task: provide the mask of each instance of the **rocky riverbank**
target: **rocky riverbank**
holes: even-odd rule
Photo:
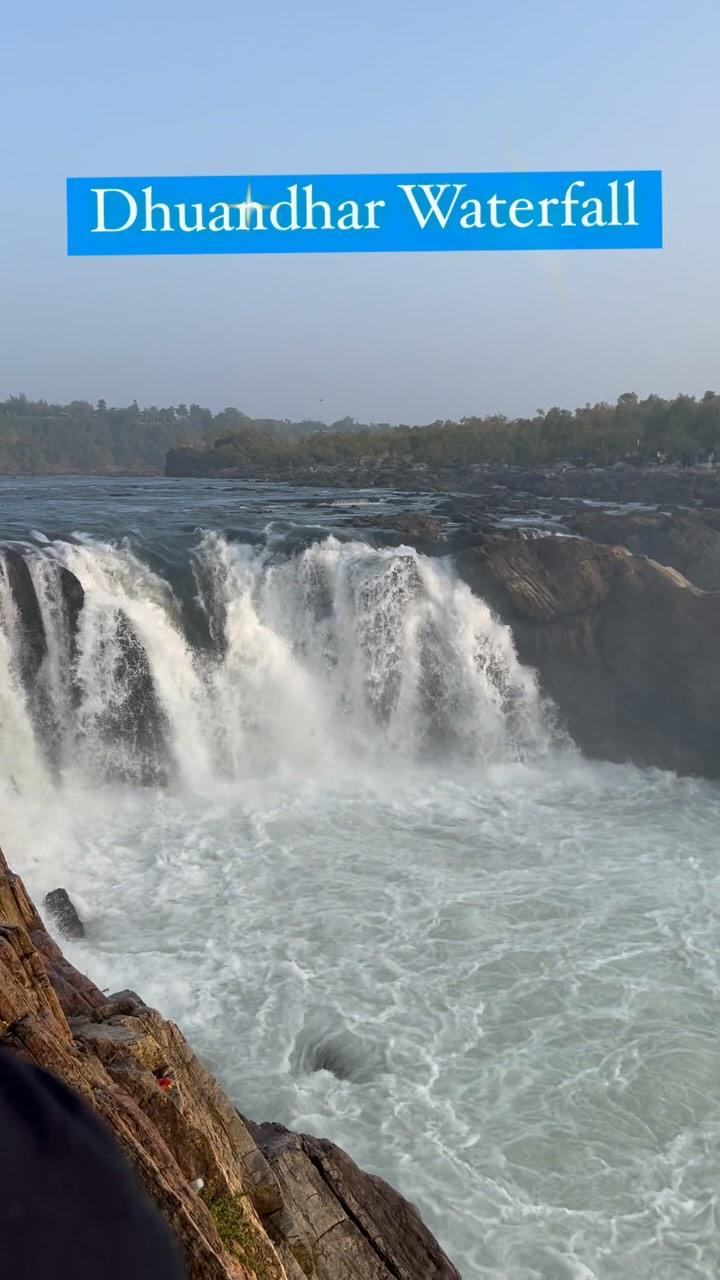
[[[333,1144],[266,1124],[256,1125],[240,1115],[175,1027],[130,991],[108,996],[66,962],[23,887],[0,853],[0,1048],[52,1072],[81,1094],[113,1131],[143,1185],[177,1235],[186,1260],[189,1280],[421,1280],[459,1280],[459,1275],[425,1227],[415,1209],[382,1180],[364,1173]]]
[[[484,495],[494,506],[518,496],[525,500],[530,497],[548,500],[559,510],[564,499],[581,499],[610,503],[669,504],[720,507],[720,466],[636,465],[621,462],[607,467],[558,463],[544,467],[533,467],[479,463],[466,466],[404,462],[386,458],[343,462],[284,465],[251,464],[208,471],[202,466],[202,454],[190,449],[169,452],[164,475],[171,477],[212,477],[218,479],[258,480],[297,486],[360,489],[385,488],[399,490]]]
[[[530,539],[489,535],[457,554],[460,575],[511,625],[519,658],[537,670],[543,691],[551,697],[574,741],[590,757],[713,777],[720,777],[720,685],[717,675],[720,646],[720,594],[701,591],[678,572],[619,546],[607,546],[577,539],[550,537]]]

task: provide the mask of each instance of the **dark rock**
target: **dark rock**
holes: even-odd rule
[[[617,463],[605,467],[562,462],[540,467],[484,463],[435,465],[415,464],[395,458],[364,458],[356,462],[302,463],[272,467],[249,464],[216,472],[212,467],[207,471],[208,451],[182,447],[168,453],[165,475],[213,475],[228,479],[267,479],[298,486],[319,486],[366,489],[382,487],[413,492],[421,485],[424,491],[491,495],[500,493],[549,498],[581,498],[616,504],[629,502],[720,507],[720,467]]]
[[[85,928],[66,890],[61,887],[47,893],[43,903],[62,936],[69,939],[77,939],[85,936]]]
[[[568,527],[583,536],[602,543],[624,545],[635,554],[645,555],[662,564],[675,568],[697,586],[707,591],[720,591],[720,511],[634,513],[622,515],[611,515],[599,510],[579,512],[567,520]]]
[[[21,676],[27,688],[31,690],[47,650],[47,641],[40,606],[37,595],[27,563],[20,553],[9,548],[3,552],[4,571],[7,577],[18,612],[22,637],[21,664]]]
[[[551,466],[536,468],[482,464],[470,466],[463,474],[455,467],[456,484],[466,491],[486,492],[498,486],[504,487],[507,492],[554,499],[588,499],[612,504],[625,503],[720,506],[720,468],[671,466],[667,465],[644,466],[620,463],[605,467],[558,463]]]
[[[675,571],[624,550],[570,538],[546,537],[533,540],[491,534],[457,555],[459,573],[512,627],[519,658],[537,669],[543,689],[553,699],[573,738],[587,755],[613,761],[626,761],[720,778],[720,682],[717,677],[720,642],[720,594],[702,592]]]
[[[81,583],[75,575],[65,567],[61,566],[59,572],[61,596],[65,607],[73,652],[75,651],[80,615],[84,606],[85,593]]]
[[[166,779],[167,744],[165,720],[156,695],[147,653],[130,620],[123,610],[118,610],[115,636],[116,654],[112,676],[114,686],[122,695],[107,706],[102,717],[101,731],[108,743],[111,759],[110,772],[128,781],[135,781],[145,785],[162,784]]]
[[[383,526],[389,528],[412,545],[419,546],[424,543],[435,543],[442,535],[442,528],[440,523],[431,516],[409,512],[383,518],[382,522]]]
[[[279,1181],[283,1199],[283,1211],[264,1220],[270,1237],[294,1256],[306,1274],[317,1280],[461,1280],[458,1272],[422,1222],[417,1210],[383,1180],[360,1170],[347,1154],[331,1143],[289,1131],[275,1124],[251,1125],[252,1133]]]
[[[419,513],[408,512],[389,515],[352,515],[347,522],[352,528],[367,528],[374,531],[376,535],[375,541],[384,546],[399,546],[408,545],[427,555],[447,554],[449,547],[445,536],[444,521],[440,521],[433,516]]]

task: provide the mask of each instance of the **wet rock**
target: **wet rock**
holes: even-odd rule
[[[426,555],[447,554],[448,548],[445,537],[444,521],[439,520],[433,515],[411,512],[404,513],[365,515],[352,514],[347,517],[346,523],[350,529],[369,529],[371,538],[380,546],[411,546]]]
[[[67,616],[73,656],[75,654],[80,617],[85,602],[85,592],[78,578],[64,566],[60,566],[59,573],[61,595]]]
[[[44,904],[55,925],[62,936],[69,939],[78,939],[85,936],[85,928],[66,890],[61,887],[47,893],[44,900]]]
[[[147,653],[126,613],[118,609],[113,647],[114,652],[110,682],[117,695],[106,703],[99,729],[108,745],[108,773],[123,780],[148,785],[160,785],[166,781],[167,742],[165,720],[157,698]]]
[[[519,657],[538,671],[543,690],[552,698],[573,738],[588,756],[620,762],[624,761],[720,778],[720,682],[717,677],[720,648],[720,594],[701,592],[676,571],[630,553],[626,549],[569,538],[549,537],[530,540],[515,536],[488,535],[456,556],[461,577],[511,625]]]
[[[22,637],[21,658],[21,675],[27,688],[32,689],[36,677],[47,651],[47,641],[40,606],[29,568],[23,556],[15,550],[9,549],[3,552],[3,565],[17,609]]]

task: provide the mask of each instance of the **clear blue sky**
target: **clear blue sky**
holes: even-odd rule
[[[103,397],[110,402],[235,404],[252,415],[418,421],[492,411],[521,412],[638,392],[720,389],[720,109],[718,0],[518,0],[511,6],[477,0],[366,0],[362,5],[278,0],[271,4],[157,2],[108,5],[41,1],[3,10],[0,91],[0,397],[14,391],[55,399]],[[664,169],[666,249],[642,253],[538,253],[71,259],[65,256],[64,179],[70,175],[618,168]]]

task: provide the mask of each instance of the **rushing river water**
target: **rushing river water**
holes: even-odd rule
[[[296,491],[204,481],[0,481],[0,538],[23,552],[41,606],[45,647],[30,687],[21,621],[4,577],[0,577],[0,843],[36,898],[62,883],[89,925],[85,941],[64,948],[102,987],[132,987],[178,1022],[245,1112],[329,1137],[414,1199],[466,1280],[714,1279],[720,1269],[720,1146],[718,786],[667,774],[586,763],[560,734],[530,672],[516,661],[511,634],[457,578],[451,561],[380,546],[362,517],[426,506],[421,496]],[[86,600],[73,635],[59,584],[62,565],[81,581]]]

